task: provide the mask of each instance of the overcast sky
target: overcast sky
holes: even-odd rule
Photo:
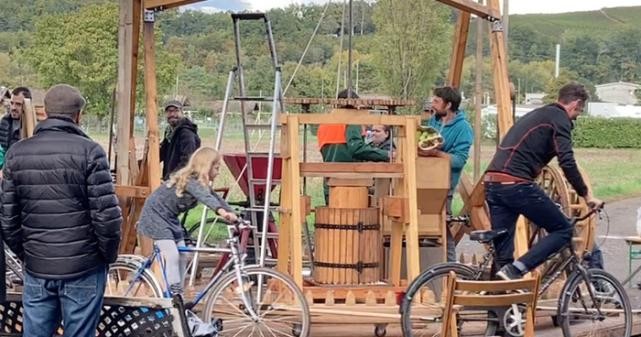
[[[635,6],[641,6],[641,0],[535,0],[510,0],[509,7],[510,14],[547,13],[556,13],[597,10],[606,7]],[[276,7],[285,7],[291,4],[312,3],[324,3],[328,0],[207,0],[189,7],[209,12],[232,10],[232,11],[247,10],[259,10],[263,11]],[[333,2],[341,3],[344,0],[333,0]]]

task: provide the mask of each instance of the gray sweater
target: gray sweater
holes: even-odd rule
[[[221,208],[229,211],[233,211],[225,201],[208,187],[203,185],[194,178],[190,178],[187,183],[182,197],[177,197],[175,186],[169,187],[165,184],[161,185],[149,196],[145,202],[137,227],[138,232],[155,240],[173,240],[178,241],[184,239],[184,231],[178,218],[179,214],[195,207],[200,202],[210,209],[216,211]]]

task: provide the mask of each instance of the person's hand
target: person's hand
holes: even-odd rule
[[[218,210],[217,214],[221,217],[227,221],[231,223],[238,221],[238,218],[236,214],[232,212],[229,212],[221,208],[221,209]]]
[[[603,207],[604,203],[603,201],[592,196],[588,196],[587,198],[586,196],[586,202],[590,208],[595,209],[599,209]]]
[[[391,150],[390,152],[389,150],[389,158],[393,160],[394,159],[396,159],[396,152],[395,150]]]

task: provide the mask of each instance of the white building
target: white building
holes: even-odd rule
[[[602,102],[613,103],[624,105],[635,105],[638,101],[634,91],[641,89],[641,85],[627,82],[614,82],[604,84],[596,85],[596,94]]]
[[[587,112],[589,116],[609,118],[625,117],[626,118],[641,118],[641,106],[625,105],[619,105],[614,103],[592,102],[588,102]]]
[[[541,105],[543,104],[543,100],[546,94],[544,93],[526,93],[525,95],[525,99],[524,104],[529,105]]]

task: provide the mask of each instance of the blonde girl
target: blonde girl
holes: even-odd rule
[[[208,147],[202,147],[193,153],[187,165],[173,174],[167,182],[155,190],[147,199],[142,210],[137,229],[140,234],[152,238],[166,262],[165,270],[171,291],[176,294],[183,294],[183,278],[187,260],[181,259],[177,246],[184,246],[184,231],[178,218],[179,214],[195,207],[200,203],[215,211],[221,217],[230,222],[237,221],[237,216],[226,202],[210,188],[211,183],[219,173],[220,161],[220,154],[215,150]]]

